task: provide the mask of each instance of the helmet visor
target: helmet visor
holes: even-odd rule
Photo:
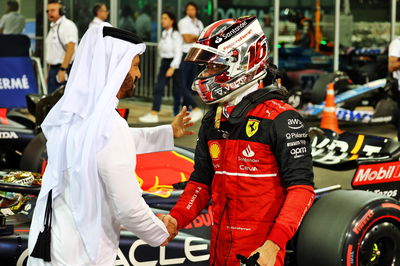
[[[219,55],[210,51],[196,47],[192,47],[185,58],[185,61],[203,64],[226,64],[228,59],[224,56]]]

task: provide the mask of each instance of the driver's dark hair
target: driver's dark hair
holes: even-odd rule
[[[7,4],[9,10],[12,11],[18,11],[19,7],[19,5],[17,1],[8,1]]]
[[[94,17],[97,17],[97,14],[99,10],[100,10],[103,5],[106,5],[103,3],[99,3],[101,2],[97,3],[93,6],[92,12]]]

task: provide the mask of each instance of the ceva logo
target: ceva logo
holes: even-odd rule
[[[376,184],[389,182],[400,181],[400,162],[389,162],[391,163],[386,163],[370,165],[360,165],[353,179],[352,184],[353,186],[373,184]]]

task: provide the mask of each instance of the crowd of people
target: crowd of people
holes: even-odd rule
[[[187,106],[191,112],[191,117],[193,121],[198,121],[203,115],[194,98],[191,91],[192,85],[198,71],[196,65],[183,61],[192,45],[196,42],[201,32],[204,27],[201,21],[197,18],[198,8],[195,3],[189,2],[185,8],[186,16],[177,23],[176,19],[174,14],[168,11],[163,12],[162,17],[162,26],[164,29],[162,33],[162,37],[158,45],[159,54],[162,59],[157,79],[157,83],[154,89],[153,105],[151,112],[139,118],[142,123],[154,123],[159,121],[158,114],[160,109],[164,88],[171,77],[173,78],[173,93],[174,103],[173,112],[175,116],[179,112],[180,106]]]
[[[197,121],[202,118],[203,113],[197,105],[192,92],[191,86],[197,73],[196,65],[185,63],[184,59],[191,46],[197,39],[204,26],[201,21],[197,18],[198,8],[195,3],[191,2],[186,5],[186,16],[178,22],[175,16],[172,12],[168,11],[163,12],[161,25],[163,29],[162,37],[158,44],[159,56],[162,58],[156,83],[154,87],[152,111],[138,119],[144,123],[155,123],[159,121],[158,112],[160,111],[164,89],[171,77],[173,80],[173,95],[174,100],[173,115],[178,114],[182,106],[187,106],[190,112],[193,121]],[[49,0],[46,12],[50,22],[50,28],[45,41],[45,61],[48,66],[47,81],[48,89],[48,93],[51,93],[61,86],[66,84],[70,70],[74,60],[76,47],[78,43],[78,29],[74,22],[66,17],[65,8],[59,0]],[[100,25],[111,26],[107,21],[109,13],[107,7],[104,3],[96,3],[92,8],[93,19],[88,26],[89,29]],[[125,29],[129,24],[131,32],[135,32],[140,36],[139,31],[145,35],[146,29],[136,28],[142,24],[150,25],[150,23],[129,23],[130,20],[124,15],[119,23],[123,23]],[[146,20],[145,16],[141,18],[139,19]],[[143,40],[147,37],[143,35]]]

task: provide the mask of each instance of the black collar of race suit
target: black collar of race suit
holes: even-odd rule
[[[105,26],[104,28],[103,26],[103,37],[109,36],[130,42],[134,44],[138,44],[143,43],[143,40],[137,35],[136,34],[129,31],[124,30],[117,28]]]
[[[272,85],[265,88],[259,89],[249,94],[242,99],[239,104],[238,103],[229,116],[228,120],[230,124],[235,125],[240,123],[244,121],[248,112],[254,108],[259,104],[268,100],[276,99],[285,101],[288,97],[288,92],[285,87]]]

